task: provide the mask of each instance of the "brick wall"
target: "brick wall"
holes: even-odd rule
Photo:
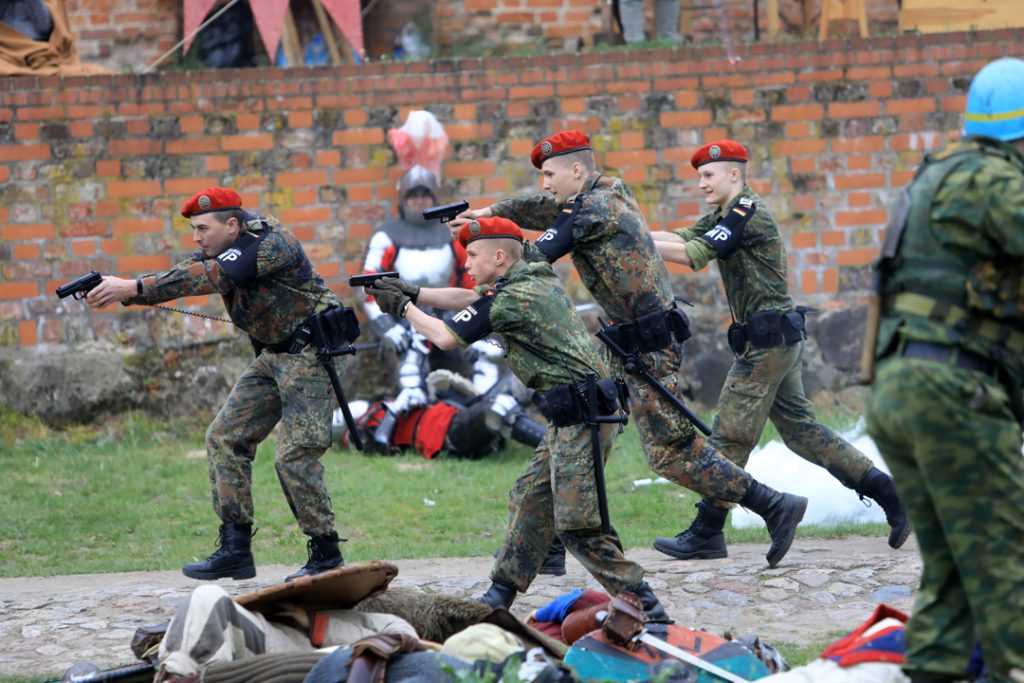
[[[394,0],[373,5],[363,20],[367,54],[375,58],[391,54],[394,34],[410,20],[430,30],[442,56],[470,52],[489,53],[544,48],[576,50],[577,45],[607,41],[612,33],[611,12],[607,3],[584,0]],[[120,71],[140,71],[181,39],[182,21],[181,0],[67,0],[68,11],[81,59]],[[751,0],[719,0],[715,9],[707,9],[705,0],[682,0],[681,29],[688,40],[696,44],[719,43],[726,45],[752,41],[754,34],[753,9]],[[817,35],[820,0],[779,0],[780,32],[789,39]],[[890,0],[865,0],[870,33],[893,33],[897,24],[896,4]],[[852,34],[857,31],[854,23],[837,21],[832,26],[834,32]],[[767,29],[764,0],[758,3],[758,20],[762,33]],[[646,0],[648,33],[653,36],[653,0]],[[295,1],[296,12],[305,6]]]
[[[740,61],[730,61],[723,47],[382,64],[336,69],[261,69],[86,78],[8,78],[0,84],[0,347],[94,339],[172,343],[233,334],[225,323],[146,310],[89,313],[83,303],[53,298],[54,286],[90,269],[128,275],[165,268],[190,251],[190,235],[176,209],[191,193],[216,182],[237,188],[247,203],[274,213],[301,237],[320,272],[343,297],[350,297],[344,276],[355,272],[372,225],[392,213],[397,169],[384,135],[414,107],[430,106],[446,124],[453,148],[444,168],[445,195],[479,206],[512,192],[538,187],[527,156],[537,138],[566,126],[590,131],[602,166],[630,182],[654,228],[686,226],[702,212],[689,156],[705,140],[729,135],[750,144],[752,184],[766,196],[789,246],[792,288],[801,302],[837,306],[863,299],[865,268],[876,252],[888,200],[910,177],[923,151],[957,135],[969,79],[983,64],[1010,51],[1024,52],[1024,30],[785,43],[736,47]],[[680,291],[716,291],[715,273],[687,274],[675,267]],[[176,304],[213,315],[223,311],[219,301],[200,296]]]
[[[181,0],[67,0],[68,14],[81,61],[102,65],[117,71],[138,71],[158,58],[181,38],[182,24]]]
[[[622,42],[608,3],[585,0],[437,0],[434,13],[435,37],[442,55],[472,50],[488,53],[545,48],[574,50],[580,44],[588,46],[604,42]],[[682,34],[688,42],[699,44],[713,43],[728,46],[753,41],[755,33],[754,4],[747,0],[679,0],[681,4],[680,27]],[[789,40],[818,35],[821,0],[779,0],[780,36]],[[864,0],[870,34],[892,34],[897,27],[898,11],[893,0]],[[830,23],[831,35],[857,35],[857,23],[850,20],[837,20]],[[655,38],[654,0],[644,0],[648,38]],[[766,1],[756,2],[761,40],[765,40],[767,27]]]

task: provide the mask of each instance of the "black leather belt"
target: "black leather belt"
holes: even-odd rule
[[[945,364],[951,364],[961,368],[981,372],[988,375],[994,375],[998,365],[992,360],[969,351],[957,347],[921,341],[906,341],[898,355],[905,357],[923,359]]]

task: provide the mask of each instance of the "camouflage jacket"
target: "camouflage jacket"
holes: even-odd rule
[[[907,190],[910,205],[905,226],[889,226],[898,232],[886,238],[899,240],[894,260],[883,260],[883,309],[877,353],[891,351],[894,336],[943,344],[959,344],[970,351],[1004,361],[1007,367],[1019,371],[1024,343],[1024,157],[1012,146],[990,138],[968,137],[927,156]]]
[[[703,240],[695,239],[715,226],[723,214],[729,210],[743,197],[755,202],[756,210],[746,225],[739,248],[726,259],[720,259],[718,264],[727,298],[735,319],[744,323],[750,314],[773,310],[785,311],[793,308],[793,303],[788,291],[787,270],[787,257],[782,239],[774,219],[761,198],[746,184],[741,193],[726,206],[702,217],[693,227],[674,231],[686,240],[686,250],[695,270],[702,270],[718,253]]]
[[[582,282],[613,322],[621,323],[671,306],[674,297],[666,265],[656,251],[649,229],[637,203],[624,181],[595,172],[586,181],[583,192],[576,196],[578,207],[573,218],[573,233],[572,260]],[[545,230],[558,219],[561,208],[550,195],[543,193],[534,196],[502,200],[491,207],[493,215],[513,220],[522,228],[530,230]],[[545,256],[532,245],[528,245],[527,260],[546,260]]]
[[[142,277],[142,294],[124,301],[124,305],[161,303],[183,297],[217,293],[221,295],[229,316],[234,324],[262,344],[277,344],[287,339],[299,325],[311,316],[339,303],[338,299],[318,275],[300,243],[291,233],[259,216],[252,216],[235,246],[247,241],[256,249],[254,278],[246,284],[239,285],[228,275],[218,258],[203,258],[199,251],[167,271]]]
[[[517,261],[495,285],[478,287],[481,298],[455,315],[447,325],[463,347],[492,333],[500,333],[504,340],[509,368],[526,386],[542,391],[572,382],[580,382],[587,372],[594,372],[601,378],[609,376],[608,368],[593,345],[591,338],[561,282],[548,263]]]

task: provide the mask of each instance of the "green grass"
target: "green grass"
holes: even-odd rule
[[[34,576],[179,568],[183,562],[204,557],[214,548],[218,521],[210,506],[203,438],[206,424],[166,423],[136,412],[99,425],[52,432],[37,422],[9,414],[0,414],[0,464],[5,474],[0,489],[0,514],[7,524],[0,545],[0,576]],[[528,448],[515,444],[507,451],[476,462],[444,458],[429,462],[418,456],[374,457],[332,448],[324,457],[340,535],[349,539],[343,551],[347,561],[489,555],[501,540],[507,520],[507,493],[530,455]],[[696,494],[672,485],[634,487],[632,481],[656,476],[646,467],[635,432],[631,427],[618,439],[606,473],[612,519],[626,547],[647,547],[654,536],[675,534],[693,518]],[[258,531],[253,543],[258,562],[302,564],[306,537],[299,531],[281,491],[273,465],[273,441],[261,445],[254,467],[254,495]],[[829,538],[854,534],[884,534],[881,524],[801,529],[801,536]],[[737,530],[727,525],[728,541],[768,541],[764,530]],[[773,437],[769,426],[761,442]]]

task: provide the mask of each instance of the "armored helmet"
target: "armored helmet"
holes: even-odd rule
[[[1004,141],[1011,141],[1024,138],[1024,60],[1016,58],[1001,58],[990,63],[981,69],[972,80],[968,93],[963,134],[968,135],[981,135]]]
[[[424,166],[420,165],[414,165],[403,174],[398,182],[396,187],[400,202],[403,202],[411,192],[418,189],[422,189],[428,191],[436,200],[438,193],[438,182],[436,176]]]

